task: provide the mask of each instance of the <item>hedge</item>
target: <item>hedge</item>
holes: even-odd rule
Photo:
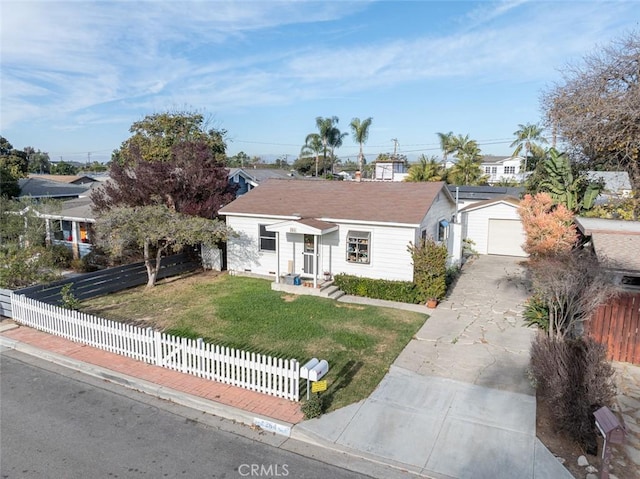
[[[334,276],[334,284],[347,294],[385,300],[417,304],[424,303],[425,300],[413,282],[405,281],[396,281],[366,278],[344,274],[338,274]]]

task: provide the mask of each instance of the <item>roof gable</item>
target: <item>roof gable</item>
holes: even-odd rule
[[[509,196],[505,196],[498,198],[490,199],[478,202],[461,209],[460,212],[466,212],[491,206],[495,204],[504,204],[515,208],[519,208],[520,201],[516,198]]]
[[[408,183],[404,182],[361,182],[298,180],[284,180],[270,179],[220,210],[222,215],[267,216],[293,218],[323,218],[337,220],[415,224],[419,224],[436,201],[448,201],[453,209],[454,201],[443,182]]]

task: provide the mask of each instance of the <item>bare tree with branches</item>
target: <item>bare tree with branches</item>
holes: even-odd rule
[[[608,168],[627,171],[636,187],[640,188],[640,33],[632,33],[585,57],[580,65],[568,65],[563,73],[564,81],[543,93],[542,106],[546,113],[546,125],[567,143],[574,158],[585,162],[594,169]]]

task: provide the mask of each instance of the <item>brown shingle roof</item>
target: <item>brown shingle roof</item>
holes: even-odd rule
[[[603,233],[595,232],[592,236],[593,245],[596,252],[596,256],[601,260],[605,261],[611,267],[624,270],[635,271],[640,271],[640,257],[638,253],[640,252],[640,234]]]
[[[419,224],[440,192],[442,200],[453,202],[443,182],[408,183],[404,182],[357,182],[335,181],[280,180],[270,179],[220,210],[220,214],[243,214],[309,218],[327,218],[362,221]]]

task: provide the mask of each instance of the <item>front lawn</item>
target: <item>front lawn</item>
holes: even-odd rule
[[[217,344],[264,353],[286,358],[296,358],[303,364],[312,357],[328,360],[331,370],[326,377],[330,386],[327,393],[331,410],[350,404],[366,397],[373,391],[397,356],[425,321],[427,315],[399,310],[341,303],[328,299],[309,296],[295,296],[271,290],[269,280],[230,276],[226,274],[204,273],[159,283],[155,288],[148,290],[142,287],[85,301],[81,305],[82,311],[110,319],[142,323],[178,335],[203,338]]]

